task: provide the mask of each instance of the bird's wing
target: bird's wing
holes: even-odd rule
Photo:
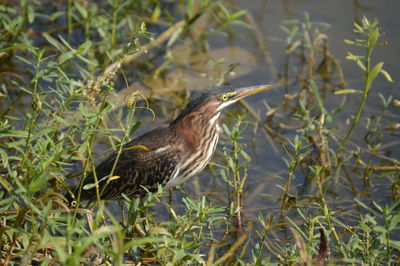
[[[99,191],[102,199],[116,199],[123,193],[128,196],[144,194],[146,192],[141,186],[145,187],[150,191],[157,191],[158,184],[165,185],[169,180],[177,171],[177,167],[182,156],[182,152],[167,145],[154,150],[132,149],[123,149],[114,168],[114,165],[117,158],[117,153],[114,153],[96,167],[96,176],[99,181]],[[82,190],[81,199],[87,199],[92,200],[96,198],[96,193],[95,186],[87,190]],[[85,180],[84,185],[96,183],[92,172]]]

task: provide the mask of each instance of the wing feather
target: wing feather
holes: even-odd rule
[[[178,166],[182,157],[182,152],[169,142],[162,139],[166,133],[166,128],[152,131],[135,139],[124,146],[122,151],[115,166],[114,172],[111,173],[117,158],[117,152],[113,153],[105,160],[96,167],[96,172],[97,180],[103,180],[99,185],[99,192],[104,191],[101,195],[101,199],[118,199],[122,192],[128,196],[145,194],[145,190],[141,187],[145,187],[150,191],[157,191],[158,184],[165,185],[178,170]],[[86,200],[92,200],[96,198],[96,190],[95,187],[85,190],[81,193],[81,199]],[[85,180],[84,184],[94,184],[94,178],[91,173]],[[141,145],[146,147],[146,149],[129,149],[136,145]],[[113,179],[107,185],[107,179],[113,175]]]

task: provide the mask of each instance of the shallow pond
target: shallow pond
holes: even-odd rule
[[[380,44],[374,50],[372,64],[384,61],[384,68],[396,82],[400,79],[398,68],[400,50],[398,16],[399,0],[378,1],[348,0],[323,1],[319,0],[258,0],[226,2],[228,7],[237,11],[244,9],[249,13],[242,18],[247,25],[237,25],[207,34],[207,43],[195,46],[197,34],[205,30],[207,17],[195,21],[195,30],[171,46],[149,47],[149,54],[144,52],[134,60],[124,64],[115,81],[117,94],[122,99],[138,89],[149,99],[149,107],[155,111],[138,110],[134,117],[142,123],[135,135],[168,123],[178,114],[188,99],[188,94],[209,86],[222,83],[234,86],[246,86],[275,83],[280,84],[275,89],[250,97],[226,110],[221,120],[228,128],[233,128],[239,115],[248,113],[239,144],[252,160],[245,163],[245,156],[240,158],[245,165],[247,177],[243,190],[242,210],[244,230],[257,239],[256,231],[262,231],[258,215],[273,217],[268,242],[281,241],[288,237],[289,219],[299,226],[305,222],[300,213],[317,215],[320,211],[321,195],[315,175],[309,167],[313,164],[328,164],[330,171],[324,173],[324,200],[340,221],[349,226],[355,225],[366,211],[357,204],[356,198],[367,204],[390,204],[399,197],[399,189],[393,186],[400,177],[398,168],[388,174],[379,167],[393,166],[400,158],[400,94],[398,83],[389,83],[381,74],[374,82],[359,122],[343,152],[348,157],[339,168],[334,160],[334,156],[351,124],[361,99],[362,93],[334,94],[341,89],[363,90],[364,74],[355,62],[345,59],[348,52],[364,55],[364,49],[344,43],[344,39],[353,40],[361,37],[353,33],[354,22],[360,22],[363,16],[379,19],[383,34]],[[233,188],[228,186],[220,174],[226,163],[223,151],[231,149],[232,145],[225,133],[221,138],[211,164],[199,175],[191,179],[179,189],[166,194],[162,199],[170,204],[177,213],[184,212],[183,197],[198,199],[205,195],[211,205],[230,208]],[[313,119],[326,119],[326,134],[330,150],[321,152]],[[67,4],[61,1],[49,11],[62,10],[54,16],[60,35],[66,37],[64,12]],[[98,162],[110,152],[109,146],[103,135],[98,137],[94,150]],[[321,96],[321,106],[317,105],[311,87],[306,84],[311,70]],[[54,25],[46,26],[50,18],[43,16],[34,23],[33,28],[39,32],[54,30]],[[84,27],[79,26],[69,40],[74,47],[80,45],[85,39]],[[30,108],[31,98],[23,96],[19,107],[9,112],[18,117]],[[164,205],[155,206],[156,220],[167,222],[171,220]],[[311,68],[307,68],[310,58],[310,48],[304,42],[317,43],[315,36],[320,37]],[[148,31],[158,34],[171,24],[159,22],[150,27]],[[235,242],[236,236],[235,223],[232,219],[228,241]],[[295,155],[291,145],[298,136],[303,146]],[[31,32],[32,43],[39,46],[47,41]],[[182,6],[162,0],[164,8],[170,7],[175,11]],[[382,99],[394,98],[382,113]],[[287,165],[300,158],[299,162],[290,173]],[[321,108],[327,111],[324,117],[317,115]],[[79,172],[83,166],[78,164],[72,170]],[[122,36],[121,43],[129,41],[129,37]],[[88,69],[88,76],[99,73]],[[124,104],[122,100],[115,105],[116,109]],[[118,122],[106,121],[118,128]],[[45,87],[49,84],[42,80],[40,86]],[[132,5],[141,4],[132,0]],[[6,106],[0,106],[2,112]],[[153,73],[146,73],[147,68]]]

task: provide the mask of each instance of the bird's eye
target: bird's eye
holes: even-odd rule
[[[234,96],[235,96],[236,93],[234,92],[230,92],[228,93],[227,93],[221,96],[220,99],[222,101],[226,101],[230,99]]]
[[[221,96],[220,99],[222,101],[224,101],[228,100],[228,96],[229,95],[225,94]]]

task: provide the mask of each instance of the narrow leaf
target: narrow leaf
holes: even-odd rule
[[[6,129],[8,130],[4,130],[0,131],[0,137],[17,137],[26,138],[28,136],[28,132],[26,131],[20,130]]]
[[[142,149],[148,151],[150,150],[146,147],[142,145],[133,145],[135,146],[128,147],[123,149],[123,151],[135,149]]]
[[[311,88],[316,98],[318,104],[322,113],[326,114],[327,113],[323,105],[324,105],[323,101],[320,95],[318,88],[316,84],[313,80],[309,80],[308,83],[308,84]]]
[[[379,62],[381,63],[376,64],[371,71],[368,77],[367,84],[367,89],[369,89],[371,87],[372,83],[376,78],[377,76],[381,71],[384,63],[383,62]]]
[[[8,166],[8,156],[6,152],[2,149],[0,149],[0,154],[2,162],[2,167],[5,168]]]
[[[389,73],[386,71],[382,69],[381,72],[381,74],[383,74],[387,81],[392,83],[393,82],[394,82],[391,77]]]
[[[83,185],[83,190],[89,190],[95,187],[97,185],[94,183],[90,183],[92,184],[88,184],[84,186]]]
[[[348,94],[357,93],[361,93],[361,91],[354,89],[342,89],[344,90],[339,90],[334,92],[334,94],[340,95],[341,94]]]
[[[379,30],[378,28],[374,28],[376,29],[371,33],[369,37],[368,42],[369,47],[373,47],[375,46],[380,35]]]
[[[43,38],[44,36],[46,40],[52,45],[59,50],[59,51],[64,52],[64,48],[63,50],[61,43],[57,40],[51,36],[47,33],[43,33]]]
[[[114,180],[118,179],[121,177],[119,176],[110,176],[108,180],[108,182]]]

